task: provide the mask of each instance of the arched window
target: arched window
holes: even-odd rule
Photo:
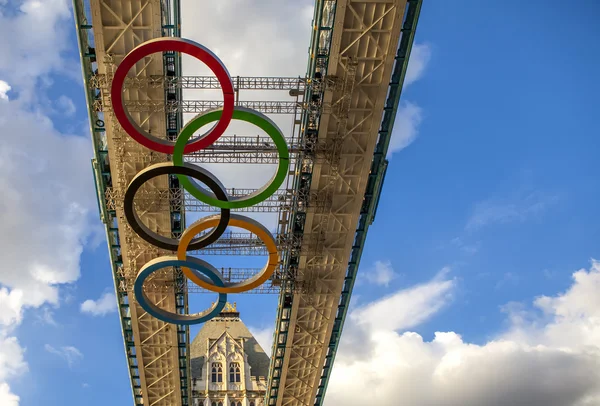
[[[215,383],[218,382],[222,382],[222,368],[221,363],[217,362],[213,362],[215,363],[212,363],[211,378],[211,382]]]
[[[217,406],[217,404],[214,400],[211,405],[212,406]]]
[[[242,405],[241,401],[238,401],[237,404],[237,406],[242,406]]]
[[[238,383],[241,382],[241,378],[240,371],[239,363],[235,362],[231,362],[233,363],[230,363],[229,374],[229,381]]]
[[[250,406],[255,406],[255,402],[254,401],[250,401]]]
[[[223,402],[221,401],[219,401],[218,406],[223,406]]]

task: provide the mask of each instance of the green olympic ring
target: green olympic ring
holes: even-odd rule
[[[220,200],[211,192],[203,188],[184,175],[177,175],[181,185],[194,197],[206,204],[223,209],[232,209],[249,207],[265,200],[275,192],[286,178],[289,168],[289,155],[287,143],[281,131],[274,122],[260,112],[242,107],[235,107],[232,118],[250,123],[255,125],[267,133],[275,144],[279,155],[279,159],[277,171],[268,183],[255,192],[245,196],[233,197],[227,201]],[[222,112],[220,109],[201,113],[185,125],[178,137],[173,152],[173,162],[175,166],[184,166],[183,156],[185,146],[194,133],[205,125],[220,119]]]

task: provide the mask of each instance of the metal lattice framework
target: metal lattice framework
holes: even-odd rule
[[[307,78],[233,77],[235,90],[286,90],[295,100],[263,101],[237,101],[238,105],[270,114],[291,114],[295,125],[287,140],[290,150],[290,176],[283,188],[259,205],[239,210],[278,213],[279,223],[277,242],[283,261],[271,281],[249,293],[280,293],[266,403],[270,405],[322,405],[368,227],[373,220],[387,164],[385,157],[422,0],[316,0]],[[105,222],[135,405],[190,405],[189,329],[164,323],[149,316],[136,304],[131,291],[135,274],[144,263],[166,253],[150,246],[136,236],[124,220],[122,202],[126,185],[139,170],[151,164],[168,161],[165,155],[148,151],[131,140],[113,119],[109,91],[114,70],[127,52],[146,40],[163,36],[179,36],[179,0],[73,0],[95,153],[93,162],[101,219]],[[124,85],[126,105],[136,121],[147,131],[173,139],[182,125],[182,113],[194,113],[221,106],[220,100],[183,100],[182,89],[220,89],[214,77],[181,75],[180,58],[172,52],[146,58],[135,66]],[[177,239],[185,224],[185,212],[215,212],[214,208],[197,201],[167,179],[156,179],[138,193],[135,204],[146,226]],[[274,145],[265,137],[248,134],[222,136],[214,145],[191,155],[190,162],[272,164],[278,159]],[[205,291],[189,285],[177,268],[159,271],[145,285],[150,300],[173,312],[187,312],[187,294]],[[253,234],[229,232],[210,248],[201,250],[203,255],[265,255],[265,248]],[[222,272],[227,281],[239,281],[258,271],[252,268],[223,268]],[[229,189],[228,194],[248,194],[250,189]]]
[[[223,101],[201,100],[166,101],[152,100],[131,100],[124,103],[129,112],[148,113],[174,112],[193,113],[199,113],[208,110],[223,107]],[[266,114],[295,114],[297,110],[302,109],[303,105],[293,101],[239,101],[236,105],[259,111]],[[101,112],[111,108],[109,100],[98,100],[94,102],[94,110]]]
[[[291,249],[284,267],[294,269],[295,280],[311,287],[307,292],[282,291],[280,299],[267,396],[269,405],[321,405],[337,348],[368,225],[372,222],[386,166],[385,156],[414,33],[420,1],[393,0],[385,1],[323,0],[316,3],[308,72],[308,78],[339,77],[343,86],[335,89],[309,87],[306,98],[316,105],[312,108],[307,106],[303,119],[303,139],[314,138],[333,146],[328,152],[328,159],[319,162],[307,153],[300,158],[305,161],[304,183],[301,187],[317,193],[329,192],[331,198],[326,206],[295,213],[289,231],[301,240],[299,248],[305,246],[306,235],[319,239],[311,250]],[[331,106],[326,109],[318,108],[324,105]]]
[[[129,88],[145,88],[150,87],[166,89],[172,88],[193,89],[220,89],[220,85],[217,79],[212,76],[177,76],[173,77],[165,76],[147,76],[138,78],[127,78],[124,85]],[[284,77],[238,77],[232,78],[236,89],[253,90],[288,90],[303,92],[306,86],[306,82],[304,78]],[[108,89],[110,81],[106,75],[96,74],[90,77],[90,88],[95,88]]]
[[[90,78],[96,74],[111,78],[117,65],[127,53],[138,44],[160,36],[178,35],[179,1],[143,0],[122,1],[116,0],[91,0],[89,4],[74,0],[74,7],[90,113],[91,128],[95,146],[94,170],[98,192],[101,197],[110,188],[123,192],[131,179],[141,168],[140,161],[128,157],[147,154],[142,147],[125,141],[128,137],[113,117],[109,107],[98,111],[95,106],[108,98],[107,89],[91,88]],[[111,210],[100,200],[101,218],[106,225],[124,338],[132,382],[135,405],[189,405],[189,361],[187,357],[190,335],[184,327],[167,324],[151,317],[136,304],[131,291],[131,283],[140,266],[163,253],[147,245],[132,232],[124,218],[122,205],[118,204]],[[146,291],[151,300],[174,312],[188,311],[186,291],[181,289],[183,279],[175,269],[153,278],[152,283],[157,288]],[[165,53],[147,58],[131,69],[137,78],[181,75],[177,55]],[[132,114],[142,127],[157,134],[178,130],[182,118],[175,114],[150,114],[141,112]],[[174,226],[173,218],[183,218],[183,213],[147,207],[144,214],[145,223],[152,228],[176,233],[182,231]],[[132,102],[146,100],[164,101],[172,93],[156,87],[125,89],[125,97]],[[148,184],[157,192],[169,190],[169,184],[164,180],[158,179]],[[166,156],[157,153],[154,158],[157,162],[166,161]]]

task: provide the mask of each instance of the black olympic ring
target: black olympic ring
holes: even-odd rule
[[[149,243],[161,248],[172,251],[177,251],[179,244],[179,239],[168,238],[156,233],[151,230],[141,222],[134,208],[133,202],[138,189],[147,181],[157,176],[168,174],[176,174],[188,176],[196,179],[208,186],[214,194],[219,200],[228,201],[228,196],[225,188],[213,174],[201,167],[188,163],[184,163],[183,166],[177,166],[170,162],[166,162],[149,166],[138,173],[131,181],[126,191],[124,199],[124,213],[127,220],[134,231],[143,239]],[[218,224],[208,233],[198,238],[193,239],[187,250],[197,250],[206,247],[219,239],[225,231],[229,223],[230,217],[230,209],[221,209],[220,220]]]

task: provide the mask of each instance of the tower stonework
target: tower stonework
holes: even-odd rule
[[[191,344],[191,369],[193,406],[263,406],[265,397],[269,364],[269,358],[245,325],[241,320],[235,306],[228,303],[219,316],[205,323]]]

